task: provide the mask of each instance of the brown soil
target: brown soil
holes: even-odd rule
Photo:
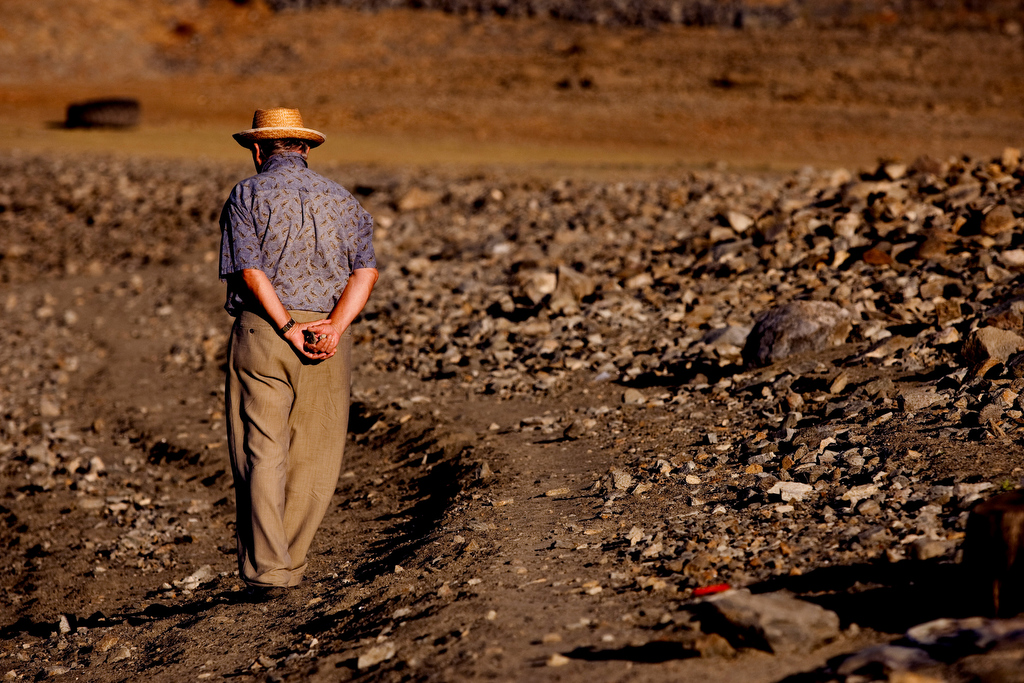
[[[165,335],[180,339],[189,333],[146,314],[146,302],[123,275],[68,277],[17,287],[17,300],[31,303],[65,291],[79,292],[74,309],[85,324],[62,354],[82,359],[64,386],[69,400],[63,418],[106,462],[99,483],[91,486],[72,470],[54,490],[37,492],[9,479],[4,500],[16,562],[6,568],[4,635],[2,669],[43,676],[55,666],[74,666],[66,676],[83,681],[175,681],[208,673],[211,680],[632,680],[772,681],[822,665],[829,657],[893,636],[866,627],[812,653],[782,657],[748,649],[735,658],[697,658],[678,641],[688,592],[641,582],[649,570],[617,541],[633,526],[655,526],[679,513],[679,487],[667,484],[642,497],[622,499],[611,514],[602,497],[585,490],[602,473],[633,460],[622,449],[685,452],[679,431],[700,433],[729,414],[710,405],[713,414],[680,421],[672,410],[646,409],[618,433],[570,441],[516,429],[522,419],[621,401],[621,387],[583,388],[528,399],[500,400],[462,391],[450,380],[423,382],[407,373],[381,374],[372,370],[370,339],[358,345],[352,442],[334,504],[321,528],[304,584],[286,599],[249,605],[234,572],[233,501],[222,420],[222,357],[179,365]],[[222,291],[202,254],[183,254],[174,268],[152,266],[135,272],[147,291],[182,312],[190,327],[226,330],[230,321],[220,310]],[[398,644],[397,658],[362,672],[356,659],[382,641]],[[221,575],[190,593],[171,586],[205,564]],[[150,541],[139,550],[122,540],[134,528]],[[69,617],[69,641],[58,633],[60,614]],[[571,657],[566,666],[545,666],[559,652]],[[23,330],[35,327],[30,316],[13,316]],[[992,464],[983,469],[1008,473],[1010,465]],[[485,461],[493,474],[481,481],[479,468]],[[131,655],[118,662],[114,656],[123,645]],[[121,494],[96,498],[96,490]]]

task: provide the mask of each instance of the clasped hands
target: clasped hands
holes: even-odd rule
[[[284,336],[292,345],[300,355],[315,360],[324,360],[333,356],[337,349],[343,330],[339,330],[330,318],[306,323],[296,323]]]

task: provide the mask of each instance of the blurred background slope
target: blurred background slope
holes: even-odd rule
[[[282,104],[301,107],[308,121],[341,142],[328,152],[340,160],[407,163],[432,161],[668,164],[725,161],[748,166],[867,163],[879,156],[990,154],[1017,142],[1022,121],[1024,58],[1018,5],[1010,2],[877,2],[654,0],[647,2],[615,0],[204,0],[99,0],[92,2],[5,0],[0,41],[0,147],[64,147],[150,153],[236,155],[227,133],[245,126],[254,108]],[[109,96],[134,97],[142,103],[142,124],[137,131],[115,135],[62,131],[58,126],[70,102]]]

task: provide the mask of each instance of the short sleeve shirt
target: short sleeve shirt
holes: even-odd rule
[[[372,236],[372,218],[346,189],[308,169],[306,162],[299,153],[272,154],[258,174],[239,182],[233,189],[224,207],[221,218],[220,279],[246,269],[256,269],[266,273],[285,309],[329,313],[337,303],[353,269],[376,267]],[[244,292],[234,291],[230,279],[225,309],[234,317],[246,309]]]

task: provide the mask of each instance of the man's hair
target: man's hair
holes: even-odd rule
[[[286,152],[298,152],[305,159],[310,148],[309,143],[303,140],[292,138],[283,138],[281,139],[275,139],[261,140],[256,143],[261,150],[264,158],[269,158],[271,155]]]

